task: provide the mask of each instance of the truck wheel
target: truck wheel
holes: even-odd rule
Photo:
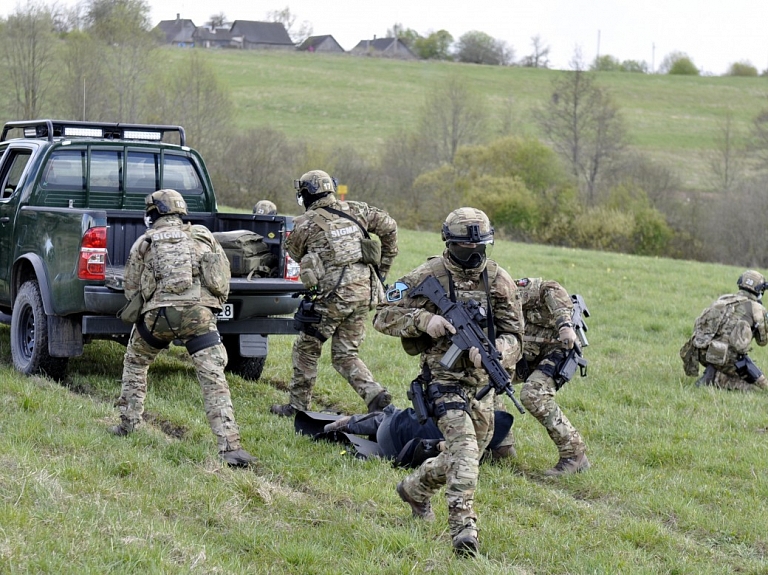
[[[261,377],[265,364],[266,357],[244,357],[239,354],[239,343],[236,335],[235,337],[224,337],[223,340],[227,353],[229,359],[225,371],[238,375],[249,380],[256,381]]]
[[[41,297],[38,282],[31,280],[22,284],[15,301],[12,312],[10,340],[13,364],[16,370],[27,375],[44,374],[58,380],[62,379],[66,371],[69,358],[52,357],[48,351],[48,324]]]

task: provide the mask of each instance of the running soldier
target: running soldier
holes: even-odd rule
[[[298,203],[305,208],[305,214],[294,219],[294,228],[286,242],[286,248],[291,257],[300,264],[302,283],[313,292],[311,318],[303,324],[293,346],[293,375],[289,390],[289,403],[282,405],[272,405],[271,412],[281,416],[292,416],[298,411],[307,411],[317,376],[317,366],[324,342],[331,338],[332,365],[364,401],[369,413],[381,410],[392,402],[390,393],[375,381],[369,369],[358,355],[365,336],[365,326],[370,311],[383,296],[381,285],[398,252],[396,221],[383,210],[358,201],[343,202],[336,199],[337,181],[324,171],[312,170],[294,182]],[[369,232],[379,237],[381,244],[370,238]]]
[[[567,353],[578,342],[572,321],[573,303],[567,291],[556,281],[539,278],[522,278],[515,282],[521,295],[522,307],[525,318],[525,332],[522,359],[517,370],[524,380],[520,396],[521,401],[525,407],[544,427],[557,448],[560,458],[554,467],[544,472],[545,476],[558,476],[587,470],[590,464],[586,456],[586,446],[582,437],[555,402],[555,395],[558,389],[555,379],[555,373]]]
[[[494,390],[478,400],[475,394],[489,382],[479,350],[474,347],[461,355],[451,368],[443,366],[440,361],[452,345],[451,336],[457,329],[439,313],[438,308],[425,296],[410,294],[427,277],[434,276],[453,302],[479,301],[485,311],[487,336],[502,356],[501,363],[507,369],[514,366],[521,355],[524,327],[519,295],[509,274],[494,261],[487,258],[486,249],[494,241],[494,231],[485,213],[477,209],[465,207],[451,212],[443,224],[441,235],[447,246],[441,256],[435,256],[393,284],[386,294],[386,301],[380,304],[374,322],[375,328],[383,333],[401,338],[406,351],[413,355],[420,354],[420,363],[429,381],[427,395],[435,400],[431,411],[436,414],[436,423],[445,440],[445,451],[428,460],[396,486],[400,498],[410,505],[413,515],[426,520],[434,520],[430,499],[445,484],[448,509],[448,521],[454,552],[463,555],[476,555],[479,548],[477,518],[473,505],[480,458],[492,438],[494,429]]]
[[[736,280],[739,291],[735,294],[723,294],[696,319],[693,334],[680,350],[686,375],[698,376],[699,364],[705,367],[704,373],[696,382],[696,386],[709,385],[725,389],[747,391],[768,388],[768,380],[747,355],[753,338],[760,347],[768,344],[768,312],[761,304],[761,298],[766,286],[764,276],[757,271],[747,270]]]
[[[221,310],[229,291],[229,265],[223,250],[207,228],[183,223],[181,216],[187,214],[187,206],[182,196],[175,190],[163,189],[146,196],[146,221],[149,229],[133,244],[125,269],[124,285],[126,298],[143,302],[129,340],[124,358],[121,394],[117,402],[121,417],[121,423],[108,429],[112,434],[125,437],[141,424],[147,390],[147,375],[149,367],[160,352],[176,339],[184,343],[192,359],[202,391],[206,413],[211,429],[217,440],[219,455],[229,466],[246,466],[257,460],[241,447],[239,429],[236,423],[229,389],[224,373],[228,358],[217,329],[215,311]]]

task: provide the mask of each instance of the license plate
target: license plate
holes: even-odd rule
[[[218,321],[226,321],[234,319],[234,306],[230,303],[225,303],[222,310],[216,316]]]

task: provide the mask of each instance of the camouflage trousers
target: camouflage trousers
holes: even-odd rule
[[[419,468],[404,479],[403,484],[407,493],[417,501],[426,502],[443,486],[447,486],[445,494],[448,508],[448,522],[451,536],[456,537],[463,529],[476,529],[477,517],[473,507],[473,503],[479,475],[479,459],[492,439],[494,427],[494,394],[492,390],[480,402],[473,397],[477,389],[465,387],[469,400],[469,412],[452,408],[437,420],[437,425],[445,439],[445,449],[436,457],[427,460]],[[436,404],[464,401],[459,394],[448,393],[436,400]]]
[[[556,388],[554,379],[544,372],[552,371],[555,366],[554,362],[546,356],[524,383],[520,395],[521,403],[544,427],[557,448],[560,458],[571,458],[586,452],[586,446],[582,437],[564,414],[555,401]]]
[[[757,391],[768,388],[768,382],[763,374],[755,383],[749,383],[742,378],[736,371],[735,366],[731,363],[727,363],[722,366],[711,366],[714,370],[714,378],[709,379],[706,370],[703,376],[696,381],[697,385],[708,385],[722,389],[738,391]],[[706,369],[707,364],[703,361],[702,364]],[[702,358],[705,354],[705,352],[700,354]]]
[[[358,356],[360,348],[365,338],[365,324],[368,320],[369,310],[368,301],[360,302],[346,302],[332,296],[316,302],[315,310],[319,312],[322,319],[316,326],[317,331],[331,341],[331,358],[333,367],[350,385],[363,400],[367,406],[384,388],[374,380],[372,374],[365,364]],[[291,405],[298,410],[308,410],[311,401],[312,391],[317,379],[317,366],[322,350],[323,342],[315,336],[300,332],[293,344],[292,360],[293,364],[293,375],[289,391]]]
[[[228,358],[223,343],[203,349],[191,355],[203,396],[206,415],[213,433],[216,437],[219,451],[240,449],[240,433],[236,423],[229,389],[224,373]],[[162,350],[154,347],[144,340],[134,325],[124,358],[121,394],[117,403],[123,423],[135,427],[141,423],[147,389],[147,375],[150,365]],[[164,316],[159,309],[152,310],[144,316],[144,323],[156,338],[168,342],[178,339],[185,343],[195,337],[216,331],[216,321],[213,312],[203,305],[180,308],[167,307]]]

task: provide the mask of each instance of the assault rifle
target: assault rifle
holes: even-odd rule
[[[573,303],[573,311],[572,318],[573,328],[580,342],[581,347],[587,347],[589,344],[586,335],[588,328],[584,320],[585,317],[591,316],[582,296],[578,294],[574,294],[570,296]]]
[[[493,387],[498,394],[506,394],[521,414],[525,412],[522,406],[514,395],[511,378],[500,362],[501,354],[482,329],[480,324],[485,320],[485,311],[474,299],[467,302],[452,302],[439,281],[433,276],[428,276],[410,293],[410,297],[425,296],[440,310],[440,314],[454,326],[456,334],[451,335],[452,345],[440,361],[442,365],[450,370],[462,354],[474,347],[479,350],[482,364],[489,376],[489,383],[477,392],[476,399],[482,399]]]
[[[565,356],[562,361],[558,364],[553,378],[555,382],[556,391],[558,390],[566,383],[572,379],[578,368],[581,377],[586,377],[587,373],[587,360],[583,357],[580,345],[577,343]]]

